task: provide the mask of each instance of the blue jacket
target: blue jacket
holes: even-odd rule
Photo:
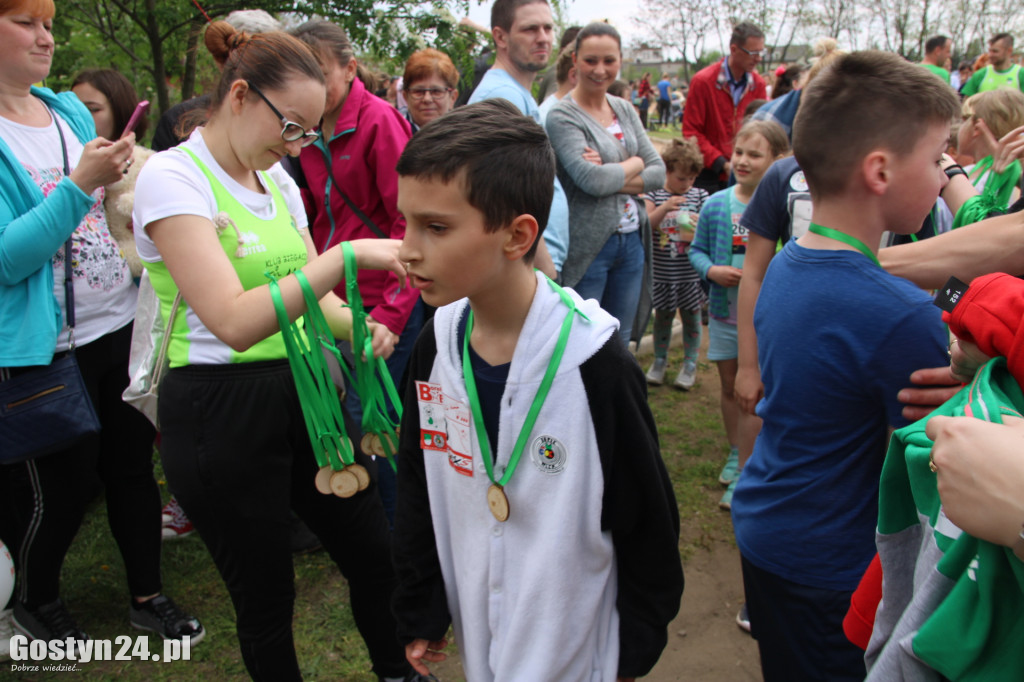
[[[714,193],[704,204],[700,213],[694,239],[688,251],[690,260],[698,274],[710,284],[709,313],[720,320],[729,317],[728,289],[708,279],[707,273],[713,265],[732,265],[732,216],[730,210],[730,188]]]
[[[65,176],[46,198],[4,141],[0,138],[0,367],[45,365],[51,362],[64,315],[53,292],[52,258],[77,227],[95,201]],[[72,92],[55,94],[49,89],[32,87],[32,93],[53,109],[71,128],[83,144],[96,137],[92,115]]]

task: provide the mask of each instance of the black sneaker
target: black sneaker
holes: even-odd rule
[[[57,600],[33,610],[28,610],[19,602],[15,603],[12,620],[16,630],[31,640],[41,640],[45,641],[73,639],[83,641],[90,639],[86,632],[82,631],[59,597]],[[79,649],[83,646],[79,643]]]
[[[190,638],[190,645],[194,645],[200,642],[205,636],[205,630],[197,619],[192,616],[181,611],[173,601],[165,595],[162,594],[141,604],[132,599],[130,609],[130,619],[132,626],[138,629],[157,633],[164,639],[180,639],[186,636]]]

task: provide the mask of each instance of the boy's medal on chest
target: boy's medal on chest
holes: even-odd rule
[[[556,346],[513,449],[509,462],[500,480],[495,481],[490,443],[484,422],[470,357],[470,337],[473,326],[473,311],[469,312],[466,324],[463,347],[462,362],[467,394],[472,412],[474,425],[487,475],[491,483],[487,491],[487,504],[496,521],[505,522],[510,518],[510,504],[504,488],[508,484],[518,465],[536,420],[549,392],[567,344],[575,313],[587,319],[576,307],[574,302],[564,290],[549,279],[549,284],[560,296],[569,309],[562,323]]]
[[[510,515],[510,507],[509,502],[502,486],[496,483],[492,483],[488,488],[487,493],[487,497],[488,505],[492,514],[498,522],[503,522],[507,521]]]

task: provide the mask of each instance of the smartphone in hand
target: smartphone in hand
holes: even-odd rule
[[[150,104],[148,100],[144,100],[139,102],[120,137],[123,138],[134,131],[142,117],[148,109]]]

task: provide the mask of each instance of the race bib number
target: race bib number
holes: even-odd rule
[[[748,229],[740,224],[740,220],[742,213],[732,215],[732,254],[745,254],[749,233]]]
[[[470,446],[470,433],[471,415],[468,406],[455,399],[445,395],[441,385],[422,381],[416,381],[417,401],[420,420],[420,447],[426,452],[444,453],[453,469],[462,475],[473,476],[473,467],[472,450]]]

